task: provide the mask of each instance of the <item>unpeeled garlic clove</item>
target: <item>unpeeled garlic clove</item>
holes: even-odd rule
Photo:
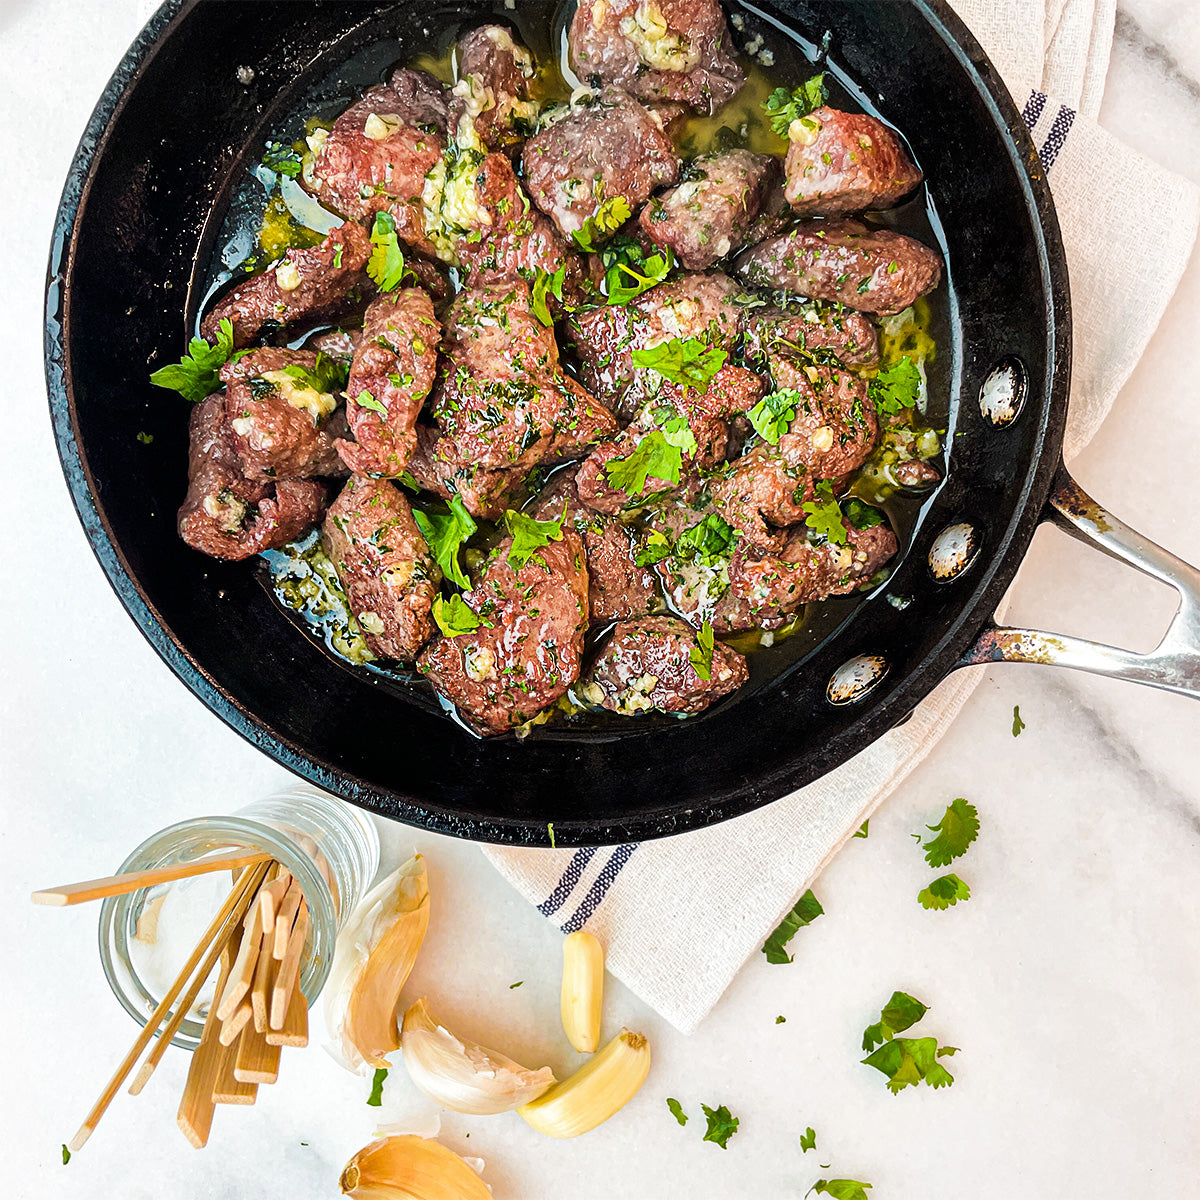
[[[590,933],[579,931],[566,936],[563,943],[563,969],[561,991],[561,1017],[564,1030],[571,1044],[578,1052],[592,1053],[598,1049],[600,1035],[604,972],[604,953],[600,942]]]
[[[537,1098],[554,1084],[556,1078],[548,1067],[533,1072],[499,1053],[474,1044],[465,1043],[435,1021],[428,1009],[427,1001],[422,998],[411,1006],[404,1017],[401,1040],[405,1066],[414,1084],[444,1107],[466,1114],[485,1115],[510,1111]]]
[[[397,1013],[399,995],[410,974],[427,929],[429,917],[429,894],[424,859],[417,854],[385,879],[365,897],[337,938],[333,965],[326,991],[325,1022],[334,1040],[333,1053],[349,1070],[362,1071],[367,1067],[386,1068],[389,1064],[384,1056],[400,1047]]]
[[[407,1135],[383,1138],[370,1144],[355,1154],[343,1170],[339,1183],[342,1192],[359,1200],[492,1200],[491,1191],[464,1160],[435,1140]]]

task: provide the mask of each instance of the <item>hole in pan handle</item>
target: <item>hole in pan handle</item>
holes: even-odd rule
[[[1158,647],[1146,655],[1079,638],[1033,630],[990,626],[960,661],[959,666],[1004,662],[1032,663],[1065,667],[1151,686],[1200,699],[1200,571],[1137,532],[1106,511],[1081,489],[1064,467],[1060,467],[1043,517],[1078,539],[1175,588],[1181,603]]]

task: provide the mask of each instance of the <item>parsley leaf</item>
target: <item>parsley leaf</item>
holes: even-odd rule
[[[887,1088],[895,1095],[908,1086],[916,1086],[923,1080],[935,1089],[952,1085],[955,1078],[936,1060],[957,1054],[957,1047],[939,1047],[935,1036],[920,1038],[896,1038],[885,1043],[861,1061],[866,1065],[872,1066],[888,1077]]]
[[[843,520],[840,506],[833,494],[832,485],[829,481],[821,481],[816,484],[816,499],[803,503],[802,508],[806,514],[805,521],[806,526],[820,537],[837,545],[845,545],[847,541],[847,531]]]
[[[773,130],[781,137],[787,137],[792,121],[807,116],[825,104],[828,96],[824,72],[813,77],[790,92],[787,88],[776,88],[761,106],[769,118]]]
[[[852,837],[865,839],[869,837],[869,819],[863,822],[863,824],[857,832]]]
[[[632,210],[628,201],[625,197],[618,195],[603,201],[598,207],[594,215],[588,217],[584,222],[582,228],[571,235],[577,247],[587,252],[596,252],[598,248],[595,243],[597,236],[603,241],[610,234],[614,232],[632,216]]]
[[[844,507],[844,516],[855,529],[862,530],[884,524],[886,519],[883,513],[877,508],[868,504],[856,497],[851,497]]]
[[[880,1021],[868,1027],[864,1032],[862,1042],[862,1050],[869,1051],[875,1046],[890,1040],[897,1034],[908,1029],[923,1017],[928,1010],[927,1006],[907,993],[896,991],[881,1012]]]
[[[728,355],[725,350],[715,347],[708,347],[702,339],[674,337],[656,346],[632,350],[632,361],[637,366],[652,369],[664,378],[686,388],[691,387],[701,394],[706,393],[711,380],[726,363]]]
[[[680,1102],[674,1098],[667,1098],[666,1103],[669,1110],[680,1126],[685,1126],[689,1118],[683,1111]]]
[[[650,566],[672,555],[672,546],[669,539],[659,530],[651,530],[636,553],[635,560],[638,566]]]
[[[768,962],[774,964],[782,964],[791,963],[795,956],[787,954],[786,947],[799,928],[806,926],[823,914],[824,910],[812,891],[808,889],[793,908],[767,940],[762,948]]]
[[[709,622],[705,621],[696,637],[697,645],[692,648],[689,653],[689,661],[697,676],[706,682],[711,679],[711,675],[714,645],[713,629]]]
[[[647,478],[655,478],[669,484],[678,484],[682,462],[682,453],[679,447],[671,445],[662,431],[654,430],[647,434],[630,454],[605,462],[605,469],[610,487],[624,492],[632,499],[645,494]]]
[[[800,1139],[800,1144],[802,1152],[806,1153],[810,1150],[816,1148],[816,1135],[813,1127],[808,1127]]]
[[[918,900],[925,909],[943,910],[956,905],[960,900],[965,901],[970,898],[970,889],[966,882],[952,872],[935,880],[918,894]]]
[[[780,389],[765,396],[750,409],[747,415],[756,433],[770,444],[777,444],[795,418],[797,405],[803,400],[802,393],[794,389]]]
[[[454,593],[447,602],[440,594],[433,600],[432,614],[436,623],[444,636],[451,638],[474,632],[480,625],[480,619],[470,607],[463,600],[460,594]]]
[[[381,1107],[383,1085],[389,1073],[388,1069],[375,1069],[370,1094],[366,1102],[368,1106]]]
[[[285,374],[297,380],[301,386],[318,392],[327,394],[343,390],[348,382],[349,374],[349,364],[332,358],[319,351],[314,368],[308,368],[300,364],[291,364],[283,368]]]
[[[909,357],[905,356],[894,364],[880,371],[869,385],[869,396],[879,413],[893,415],[916,406],[921,393],[922,377],[917,367]]]
[[[786,1018],[782,1015],[776,1016],[775,1023],[777,1024],[781,1024],[786,1022]]]
[[[531,310],[536,318],[545,326],[550,327],[555,322],[548,306],[548,296],[553,296],[562,304],[566,268],[564,264],[551,274],[540,268],[536,268],[531,290]]]
[[[674,253],[670,248],[661,249],[647,257],[638,243],[632,239],[620,238],[619,243],[606,246],[601,253],[605,269],[604,288],[609,306],[622,306],[664,281],[675,265]]]
[[[479,528],[456,493],[449,500],[449,513],[428,512],[413,506],[413,517],[445,577],[462,588],[468,588],[470,584],[459,562],[459,549]]]
[[[521,987],[524,981],[522,980],[513,983],[509,985],[509,990],[513,990],[517,988]]]
[[[694,455],[697,450],[697,443],[686,417],[679,414],[666,420],[662,427],[663,436],[669,444],[679,449],[685,454]]]
[[[219,369],[233,357],[233,327],[230,320],[224,319],[219,322],[216,346],[201,338],[190,339],[188,350],[179,363],[165,366],[150,374],[150,382],[157,386],[178,391],[188,402],[199,403],[221,387]]]
[[[376,214],[371,234],[373,248],[367,267],[368,276],[378,285],[381,292],[391,292],[399,286],[405,273],[404,255],[399,246],[394,218],[388,213],[380,212]]]
[[[368,391],[364,389],[355,398],[355,402],[358,406],[375,412],[381,416],[385,423],[389,414],[387,408]]]
[[[725,1105],[714,1109],[702,1104],[702,1109],[707,1120],[707,1128],[703,1140],[714,1142],[723,1149],[727,1148],[728,1139],[737,1131],[739,1124],[739,1119],[733,1116]]]
[[[948,807],[942,818],[937,824],[926,827],[940,836],[923,843],[927,864],[936,868],[945,866],[955,859],[963,855],[979,834],[979,822],[976,808],[962,798],[957,798]]]
[[[302,166],[302,159],[300,153],[292,146],[276,141],[268,141],[262,159],[262,165],[280,175],[296,178],[301,174]]]
[[[1026,724],[1020,716],[1019,706],[1014,705],[1013,712],[1012,735],[1014,738],[1019,736],[1026,727]]]
[[[702,565],[711,566],[728,556],[732,549],[735,538],[733,528],[719,513],[713,512],[680,534],[675,543],[674,555],[681,558],[693,558]]]
[[[518,570],[523,567],[537,550],[562,537],[562,522],[566,512],[557,520],[540,521],[510,509],[505,512],[503,521],[513,539],[507,558],[508,564]]]
[[[827,1180],[821,1179],[816,1182],[808,1194],[816,1193],[825,1194],[836,1200],[868,1200],[865,1192],[873,1187],[870,1183],[846,1179],[839,1179]]]
[[[556,841],[553,823],[548,823],[547,826],[548,833],[551,849],[556,848]]]
[[[62,1147],[62,1165],[67,1165],[71,1158],[71,1153],[67,1145],[63,1142]]]

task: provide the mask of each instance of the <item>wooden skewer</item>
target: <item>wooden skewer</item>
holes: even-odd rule
[[[297,881],[293,878],[276,917],[273,939],[272,956],[277,960],[282,960],[289,943],[293,923],[303,898],[303,894]]]
[[[192,1055],[186,1083],[177,1114],[177,1124],[194,1147],[201,1148],[207,1143],[215,1110],[214,1090],[219,1080],[224,1052],[219,1041],[219,1023],[214,1002],[207,1015],[200,1042]],[[221,974],[218,981],[218,995],[227,979],[232,957],[227,955],[223,957]]]
[[[220,1045],[217,1055],[217,1069],[212,1090],[212,1099],[214,1103],[249,1105],[254,1103],[257,1095],[257,1086],[252,1083],[245,1083],[237,1079],[234,1070],[237,1051],[236,1034],[226,1042],[225,1035],[230,1026],[228,1022],[221,1026],[218,1038]],[[222,962],[227,974],[236,958],[231,944],[227,944],[222,956]]]
[[[268,1029],[264,1036],[268,1045],[304,1047],[308,1045],[308,1009],[307,1002],[300,988],[296,987],[292,992],[291,999],[281,1030]]]
[[[277,1030],[282,1028],[291,997],[296,988],[301,958],[308,932],[308,912],[306,903],[302,902],[289,938],[285,954],[280,964],[272,992],[270,1015],[270,1027]]]
[[[235,1077],[239,1082],[270,1085],[277,1081],[281,1051],[281,1046],[268,1044],[262,1031],[257,1030],[252,1023],[242,1030],[238,1043],[234,1069]]]
[[[72,905],[106,897],[124,894],[159,884],[215,871],[253,866],[269,860],[269,854],[243,852],[177,864],[171,866],[111,876],[33,892],[31,898],[35,904],[58,906]]]
[[[277,877],[265,884],[259,894],[259,901],[262,911],[264,938],[273,935],[276,913],[291,881],[291,874],[284,868],[280,868]]]
[[[208,927],[180,972],[141,1031],[101,1095],[68,1145],[71,1152],[77,1152],[85,1144],[133,1066],[160,1026],[203,957],[210,944],[220,931],[229,915],[241,908],[240,917],[250,902],[267,869],[267,861],[247,868]]]
[[[267,953],[264,947],[260,954],[250,995],[254,1026],[259,1034],[267,1032],[270,1001],[276,972],[276,961],[271,954]]]
[[[246,930],[242,938],[237,955],[224,990],[220,995],[217,1010],[218,1018],[224,1022],[232,1016],[249,990],[254,977],[255,969],[263,940],[261,906],[256,902],[246,917]]]
[[[252,1010],[250,1002],[246,1001],[241,1004],[230,1018],[222,1023],[219,1038],[221,1045],[227,1047],[232,1045],[246,1026],[251,1022]]]

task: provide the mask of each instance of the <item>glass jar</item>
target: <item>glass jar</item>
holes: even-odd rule
[[[298,984],[311,1007],[330,972],[337,934],[373,880],[380,860],[379,834],[367,814],[309,785],[295,784],[229,815],[195,818],[167,827],[144,841],[120,866],[119,873],[157,868],[206,857],[223,850],[243,848],[270,854],[295,877],[307,902],[309,925]],[[232,886],[230,872],[212,872],[103,900],[99,923],[99,949],[106,978],[122,1005],[139,1023],[144,1025]],[[198,1045],[216,977],[215,970],[173,1039],[173,1044],[193,1050]]]

